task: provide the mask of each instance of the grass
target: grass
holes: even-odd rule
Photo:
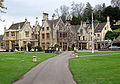
[[[9,84],[15,80],[23,74],[28,71],[33,67],[43,61],[47,59],[57,55],[58,54],[52,53],[20,53],[22,54],[16,53],[0,53],[0,84]],[[35,63],[32,62],[32,58],[33,60],[32,56],[37,56],[37,62]]]
[[[120,84],[120,79],[119,81],[120,77],[120,54],[118,55],[119,54],[115,54],[111,55],[103,56],[87,57],[77,58],[70,59],[70,68],[72,72],[77,83],[78,84]]]
[[[120,28],[119,28],[115,30],[112,31],[116,32],[120,32]]]
[[[77,52],[78,56],[86,55],[90,55],[103,54],[109,54],[116,53],[120,53],[120,52],[97,52],[93,53],[89,52],[78,52],[78,54]]]

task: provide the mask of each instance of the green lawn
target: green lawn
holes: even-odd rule
[[[90,57],[86,57],[76,58],[70,59],[70,68],[73,74],[75,79],[77,82],[77,84],[120,84],[120,53],[119,55],[117,54],[118,55],[112,54],[114,55],[100,56]]]
[[[85,55],[90,55],[103,54],[107,54],[116,53],[120,53],[120,52],[97,52],[93,53],[89,52],[78,52],[78,54],[77,52],[78,56]]]
[[[20,54],[12,53],[0,53],[0,84],[9,84],[15,80],[24,73],[26,72],[36,65],[45,60],[52,57],[58,55],[54,53],[24,53]],[[35,63],[32,62],[32,58],[33,60],[32,56],[37,56],[37,62]]]
[[[120,28],[119,28],[115,30],[112,31],[116,32],[120,32]]]

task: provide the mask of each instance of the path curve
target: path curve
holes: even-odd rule
[[[72,58],[71,54],[73,53],[71,52],[65,51],[67,52],[64,52],[61,54],[55,57],[49,59],[39,64],[34,68],[32,69],[24,75],[17,81],[12,84],[76,84],[76,82],[75,82],[71,73],[69,69],[69,59]]]

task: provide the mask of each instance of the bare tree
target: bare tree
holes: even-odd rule
[[[77,3],[73,2],[71,5],[72,12],[71,10],[72,15],[76,16],[81,15],[82,12],[84,8],[85,4],[81,3],[83,2]]]
[[[100,18],[101,16],[101,12],[102,12],[104,8],[101,4],[97,4],[99,5],[96,5],[94,9],[93,10],[93,11],[95,14],[96,15]]]
[[[56,10],[55,8],[55,12],[58,18],[59,17],[60,17],[59,13],[60,15],[58,7]]]
[[[61,15],[67,16],[69,13],[69,7],[65,5],[61,5],[63,6],[60,6]]]
[[[4,0],[0,0],[0,11],[1,13],[5,13],[7,12],[3,11],[3,9],[7,9],[3,4]]]
[[[7,9],[3,4],[4,0],[0,0],[0,12],[3,13],[7,13],[3,10],[6,9]],[[5,20],[2,20],[0,16],[0,21],[5,22]]]
[[[120,0],[111,0],[111,2],[112,6],[117,7],[115,6],[120,7]]]
[[[65,22],[67,17],[69,16],[69,7],[65,5],[61,5],[59,9],[57,8],[55,11],[56,14],[59,18],[61,15],[62,20]]]

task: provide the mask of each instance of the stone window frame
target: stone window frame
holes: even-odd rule
[[[14,37],[15,36],[15,32],[11,32],[11,36]]]
[[[97,34],[97,37],[100,37],[100,34]]]
[[[85,40],[85,36],[83,36],[83,42]]]
[[[49,30],[49,27],[47,27],[47,30]]]
[[[42,37],[42,39],[45,39],[45,34],[43,32]]]
[[[107,30],[107,27],[105,27],[105,30]]]
[[[81,40],[81,36],[78,36],[78,39]]]
[[[29,37],[29,31],[25,31],[25,36],[28,37]]]
[[[50,39],[50,33],[46,33],[47,39]]]
[[[9,37],[9,32],[7,32],[6,35],[6,37]]]
[[[44,31],[44,27],[43,26],[42,31]]]

